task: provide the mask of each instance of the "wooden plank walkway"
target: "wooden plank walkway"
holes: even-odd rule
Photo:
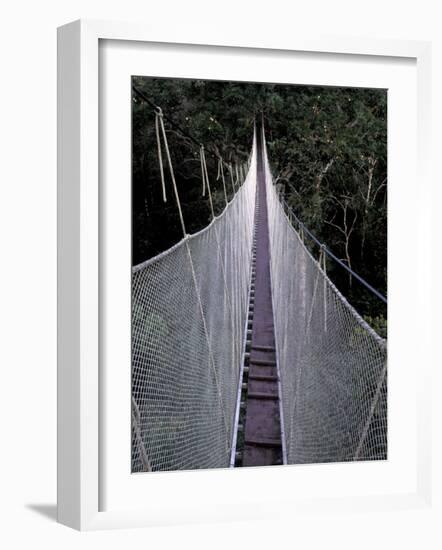
[[[270,278],[268,217],[262,152],[261,133],[257,132],[258,137],[257,150],[257,215],[255,221],[256,251],[254,288],[252,285],[251,300],[253,315],[250,315],[251,341],[248,375],[243,456],[242,454],[242,466],[257,466],[282,464],[282,449],[278,386],[273,315]]]

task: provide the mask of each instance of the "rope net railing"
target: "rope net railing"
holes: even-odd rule
[[[237,391],[242,354],[250,277],[256,179],[256,141],[254,137],[249,170],[244,181],[221,215],[214,218],[211,224],[198,233],[186,236],[169,250],[133,268],[132,277],[132,472],[228,467],[231,450]],[[208,177],[203,158],[204,177]]]
[[[264,144],[264,157],[268,207],[271,260],[271,272],[277,354],[281,379],[282,411],[288,463],[312,463],[357,460],[378,460],[387,458],[387,356],[386,341],[377,335],[346,300],[327,276],[324,251],[317,262],[305,246],[301,237],[290,223],[278,198],[273,182]]]

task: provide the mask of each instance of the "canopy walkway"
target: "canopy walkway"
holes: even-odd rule
[[[172,248],[132,269],[132,472],[147,471],[385,459],[387,455],[387,391],[386,344],[349,304],[326,275],[323,248],[319,262],[311,255],[276,194],[267,156],[264,134],[256,131],[247,176],[220,216],[214,216],[210,225],[197,234],[187,235]],[[202,156],[203,175],[210,197],[210,187]]]
[[[251,299],[249,310],[249,320],[251,349],[248,358],[247,383],[244,387],[247,391],[244,444],[243,452],[238,461],[244,466],[275,464],[282,463],[282,447],[279,387],[275,348],[275,338],[270,273],[270,261],[268,217],[264,169],[262,153],[261,135],[258,135],[257,162],[257,187],[255,216],[254,271],[252,276]]]

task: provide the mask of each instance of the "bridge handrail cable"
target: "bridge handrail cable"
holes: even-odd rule
[[[299,227],[302,228],[303,233],[307,235],[319,248],[323,250],[325,254],[343,268],[364,286],[374,295],[385,304],[387,304],[387,298],[347,265],[330,250],[327,245],[319,240],[306,226],[294,212],[292,207],[288,204],[286,200],[282,198],[281,202],[287,209],[298,224]]]

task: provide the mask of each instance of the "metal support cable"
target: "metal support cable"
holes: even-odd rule
[[[323,243],[314,235],[296,215],[286,201],[284,199],[281,203],[286,207],[298,224],[303,235],[307,235],[319,248],[324,250],[324,253],[332,259],[349,273],[379,299],[384,303],[387,304],[387,298],[366,281],[340,259]]]

